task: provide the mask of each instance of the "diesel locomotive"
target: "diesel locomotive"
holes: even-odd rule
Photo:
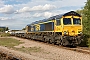
[[[82,16],[76,12],[74,11],[72,11],[62,14],[50,17],[50,18],[37,21],[27,25],[26,28],[25,32],[21,33],[19,33],[19,32],[14,35],[18,36],[31,39],[38,40],[45,42],[51,43],[52,44],[56,44],[65,46],[69,45],[74,46],[76,46],[82,42],[83,38],[83,29],[82,20]]]

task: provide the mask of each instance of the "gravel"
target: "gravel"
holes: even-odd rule
[[[16,56],[20,56],[20,57],[25,59],[26,60],[90,60],[90,54],[86,54],[74,51],[68,50],[61,48],[60,48],[53,46],[45,44],[41,42],[37,42],[32,40],[22,39],[23,38],[11,37],[18,40],[19,40],[23,42],[26,42],[17,46],[14,47],[19,48],[21,48],[23,46],[27,48],[32,47],[40,47],[41,49],[41,51],[39,52],[32,52],[31,50],[30,54],[28,53],[29,54],[20,51],[16,51],[11,49],[9,49],[5,47],[0,47],[1,50],[12,53],[13,54]]]

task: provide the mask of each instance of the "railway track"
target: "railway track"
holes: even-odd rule
[[[65,49],[74,51],[87,54],[90,54],[90,48],[86,47],[78,47],[80,46],[76,47],[71,47],[73,48],[69,47],[64,47],[56,45],[55,44],[56,47]],[[54,46],[54,45],[53,44],[53,46]]]
[[[71,50],[83,53],[90,54],[90,48],[84,47],[79,47],[75,48],[70,48],[70,50]]]
[[[55,45],[51,45],[59,48],[61,48],[74,51],[87,54],[90,54],[90,48],[86,47],[78,47],[80,46],[74,47],[66,47]]]

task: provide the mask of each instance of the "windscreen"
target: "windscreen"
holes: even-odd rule
[[[73,24],[76,24],[81,25],[81,19],[79,18],[73,18]]]
[[[66,25],[71,25],[71,18],[63,18],[63,24]]]

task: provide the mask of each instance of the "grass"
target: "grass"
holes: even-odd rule
[[[3,46],[11,48],[15,48],[13,47],[16,46],[24,42],[21,42],[15,39],[9,38],[0,38],[0,45]]]
[[[14,49],[14,50],[18,50],[26,53],[35,52],[40,52],[42,50],[41,47],[29,47],[27,48],[23,46],[21,48],[17,48],[13,47],[23,43],[25,42],[20,42],[20,41],[15,39],[4,37],[2,38],[0,38],[0,46],[2,46]]]
[[[27,47],[22,46],[22,48],[16,48],[16,50],[22,51],[26,53],[35,52],[41,52],[42,51],[41,47],[31,47],[25,48]]]

